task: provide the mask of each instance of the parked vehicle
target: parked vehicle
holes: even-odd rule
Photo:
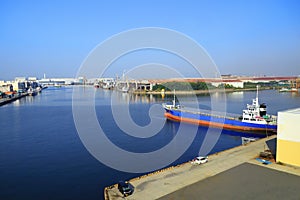
[[[191,161],[191,164],[199,164],[197,165],[203,164],[208,162],[208,156],[202,157],[204,156],[200,156],[198,157],[197,157]]]
[[[119,181],[118,185],[118,189],[124,196],[124,197],[128,196],[132,194],[134,190],[134,188],[129,182],[125,181]]]

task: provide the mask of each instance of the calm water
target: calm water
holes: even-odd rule
[[[74,124],[72,112],[72,87],[63,88],[48,88],[35,97],[27,97],[11,104],[0,107],[0,199],[103,199],[103,188],[114,183],[140,175],[122,172],[112,169],[102,164],[89,154],[81,142],[78,135]],[[113,143],[124,149],[134,152],[147,152],[159,149],[170,142],[176,134],[179,124],[175,122],[167,122],[159,133],[149,139],[135,139],[123,133],[114,122],[110,109],[110,91],[105,91],[98,89],[96,93],[96,112],[100,123],[108,137]],[[120,94],[120,101],[130,102],[131,116],[136,123],[142,126],[146,125],[151,121],[148,112],[151,105],[164,102],[172,98],[167,96],[164,100],[159,96],[132,96],[128,94]],[[279,111],[292,108],[300,107],[300,94],[288,93],[279,93],[273,90],[259,92],[261,103],[267,103],[269,113],[275,114]],[[256,92],[236,92],[227,94],[227,112],[239,114],[255,96]],[[216,145],[210,153],[221,151],[241,144],[240,133],[224,130]],[[207,131],[206,127],[198,127],[198,133],[192,144],[184,154],[172,164],[178,164],[190,160],[198,154],[200,146]],[[197,97],[202,108],[210,108],[210,96],[202,95]],[[83,92],[93,92],[95,88],[85,88]],[[162,120],[166,120],[160,116],[155,116]],[[193,125],[186,125],[187,129]],[[189,99],[189,96],[183,98]]]

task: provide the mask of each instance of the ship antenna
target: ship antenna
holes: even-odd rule
[[[256,101],[257,106],[258,104],[258,91],[259,85],[256,86],[257,88]]]
[[[173,107],[175,107],[175,101],[176,103],[175,96],[175,88],[174,91],[174,96],[173,103]]]

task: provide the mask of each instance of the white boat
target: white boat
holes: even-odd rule
[[[55,85],[54,83],[54,87],[61,88],[59,87],[63,87],[62,86],[56,83]]]
[[[298,89],[296,88],[291,88],[291,92],[298,92]]]
[[[27,91],[28,95],[31,96],[36,96],[37,95],[37,91],[34,89],[30,87]]]
[[[109,90],[113,88],[113,85],[110,81],[109,83],[103,84],[102,88],[103,86],[103,89],[109,89]]]
[[[109,90],[114,88],[115,84],[115,80],[112,78],[103,78],[99,81],[100,87],[102,87],[104,89],[109,89]]]
[[[36,90],[37,92],[41,92],[42,90],[42,88],[41,87],[37,87]]]
[[[121,91],[125,93],[126,93],[130,90],[129,89],[127,86],[123,86],[125,87],[122,87]]]
[[[298,92],[298,89],[296,88],[282,88],[278,91],[281,92]]]

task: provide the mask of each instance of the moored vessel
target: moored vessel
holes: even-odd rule
[[[27,91],[28,95],[31,96],[36,96],[38,93],[36,90],[30,87]]]
[[[258,97],[258,87],[257,89],[257,94],[255,100],[254,98],[251,105],[247,104],[247,109],[243,110],[242,116],[230,117],[226,115],[217,115],[213,114],[208,110],[192,110],[181,106],[175,102],[175,93],[174,95],[173,104],[163,104],[163,108],[166,110],[164,116],[168,119],[183,122],[195,124],[205,126],[210,126],[218,128],[230,129],[234,130],[243,131],[266,131],[277,132],[277,116],[267,114],[266,104],[259,104]]]
[[[278,91],[281,92],[298,92],[298,89],[296,88],[282,88]]]

